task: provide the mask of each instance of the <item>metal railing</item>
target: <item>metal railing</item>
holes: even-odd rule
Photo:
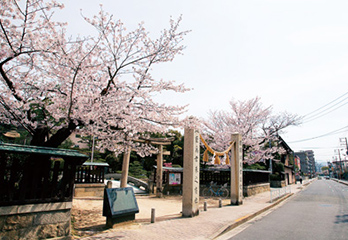
[[[275,189],[275,188],[270,190],[270,201],[272,204],[273,200],[274,200],[279,198],[287,194],[290,194],[291,192],[291,186],[285,186],[287,187],[279,188]]]

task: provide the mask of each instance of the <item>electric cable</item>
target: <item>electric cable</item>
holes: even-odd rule
[[[345,93],[332,101],[317,109],[303,116],[305,118],[320,110],[333,103],[339,99],[343,97],[348,94],[348,92]],[[344,99],[344,100],[348,98],[348,97]],[[338,104],[338,103],[334,105],[334,106]]]
[[[311,117],[310,119],[304,121],[303,123],[307,123],[317,119],[330,113],[342,107],[347,104],[348,104],[348,102],[345,102],[345,103],[335,108],[330,111],[318,116],[317,115],[313,116],[314,118]],[[343,101],[348,98],[348,97],[343,100],[339,102],[340,104]],[[337,105],[338,103],[336,105],[332,106],[333,107]],[[326,111],[325,109],[324,111]],[[315,116],[317,116],[316,118]]]
[[[345,132],[347,131],[348,125],[344,127],[330,132],[322,135],[310,138],[299,140],[288,142],[289,143],[295,143],[300,142],[307,141],[319,138],[328,136],[340,133]],[[346,130],[343,130],[344,129]]]

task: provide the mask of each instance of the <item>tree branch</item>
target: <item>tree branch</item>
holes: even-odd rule
[[[12,51],[15,52],[15,50],[14,50],[11,42],[10,39],[9,39],[5,29],[4,28],[3,24],[2,23],[1,18],[0,20],[0,25],[3,32],[5,36],[6,40],[8,43]]]
[[[5,103],[4,99],[0,96],[0,104],[6,109],[9,114],[13,116],[14,120],[18,122],[21,126],[29,132],[29,134],[33,135],[35,131],[34,130],[33,128],[24,124],[23,125],[22,119],[13,112],[9,106]]]

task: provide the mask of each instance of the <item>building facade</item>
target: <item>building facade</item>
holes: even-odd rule
[[[303,151],[295,152],[295,155],[300,159],[300,163],[301,173],[306,176],[313,177],[314,177],[316,172],[315,163],[314,152],[311,150],[305,150],[307,151]]]

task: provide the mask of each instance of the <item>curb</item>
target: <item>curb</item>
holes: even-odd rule
[[[348,185],[348,182],[343,181],[336,179],[332,179],[332,180],[345,185]]]
[[[245,223],[259,215],[272,208],[289,198],[295,194],[296,193],[290,193],[281,197],[270,205],[252,214],[248,215],[245,216],[239,219],[235,220],[235,222],[231,224],[228,224],[220,229],[217,233],[213,234],[210,239],[215,239],[237,227]],[[312,183],[314,181],[307,181],[309,182],[303,184],[302,186],[305,187]]]
[[[228,224],[222,228],[215,234],[208,239],[215,239],[219,237],[229,231],[245,223],[259,215],[272,208],[279,204],[290,197],[294,195],[294,193],[290,193],[286,195],[274,202],[270,205],[254,213],[243,217],[237,220],[235,220],[235,222],[231,224]]]

